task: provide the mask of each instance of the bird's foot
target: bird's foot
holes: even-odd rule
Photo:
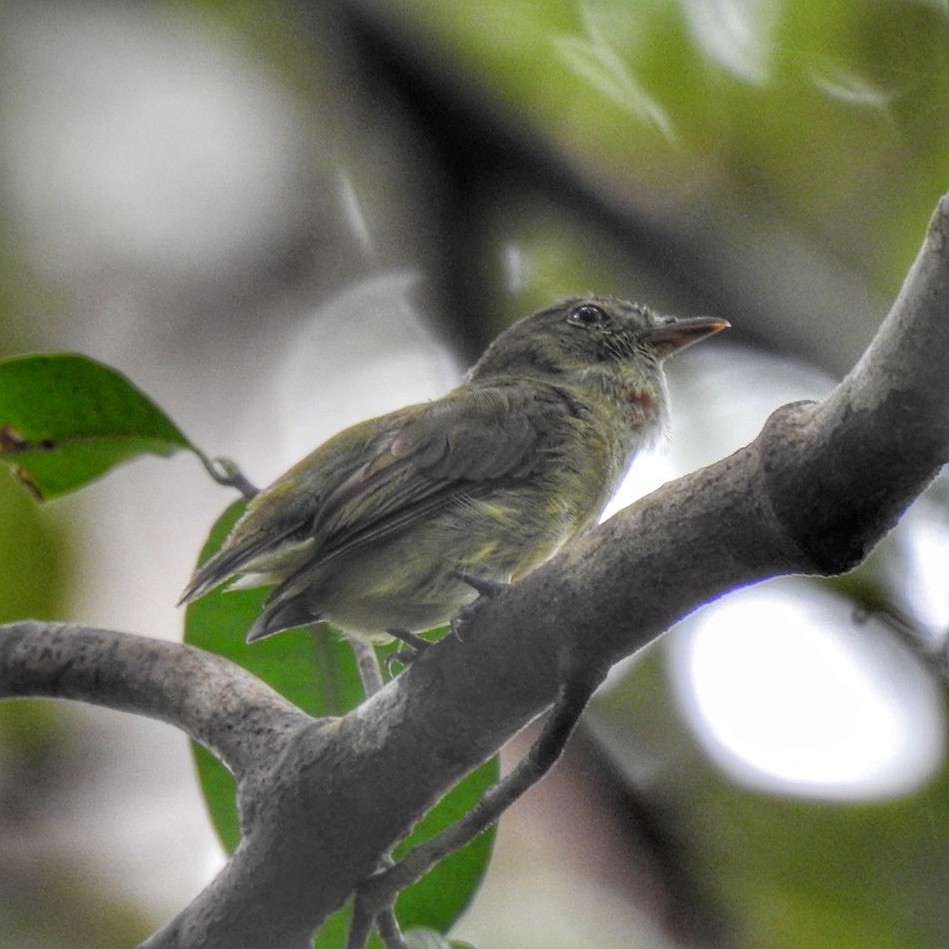
[[[452,576],[474,589],[479,595],[474,601],[461,607],[451,621],[450,626],[450,631],[459,641],[464,642],[465,638],[463,632],[464,626],[470,622],[482,604],[485,599],[492,599],[507,588],[510,584],[490,578],[478,576],[463,569],[452,570]]]
[[[419,636],[407,630],[396,627],[391,627],[384,630],[390,635],[402,642],[406,648],[397,650],[388,655],[385,660],[386,668],[390,676],[394,675],[392,667],[395,662],[404,667],[408,666],[430,647],[431,643]]]

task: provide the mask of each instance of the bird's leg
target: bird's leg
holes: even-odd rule
[[[509,584],[486,577],[481,577],[459,568],[450,571],[450,575],[474,589],[480,595],[474,602],[462,607],[450,623],[450,630],[458,639],[463,641],[463,637],[459,634],[459,627],[470,615],[482,598],[492,598],[507,588]],[[397,662],[407,666],[433,644],[404,628],[388,627],[385,631],[408,647],[392,653],[386,658],[386,666],[391,675],[391,664]]]
[[[506,589],[510,584],[490,578],[478,576],[464,569],[459,568],[451,571],[451,575],[476,591],[479,595],[474,601],[461,607],[451,621],[450,626],[450,631],[459,641],[464,642],[462,631],[465,624],[470,620],[485,598],[493,598]]]
[[[480,576],[464,569],[460,568],[451,571],[451,575],[476,591],[480,596],[492,598],[507,588],[510,584],[490,578]]]
[[[422,653],[431,646],[431,643],[414,633],[402,628],[396,627],[386,627],[385,632],[399,640],[417,655]]]

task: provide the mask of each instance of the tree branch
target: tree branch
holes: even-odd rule
[[[24,622],[0,626],[0,698],[39,696],[77,700],[155,718],[180,728],[222,761],[242,781],[270,763],[296,727],[314,721],[250,673],[227,660],[192,647],[118,632],[56,623]]]

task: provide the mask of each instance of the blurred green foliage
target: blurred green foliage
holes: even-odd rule
[[[949,771],[944,764],[935,778],[916,792],[884,800],[861,802],[816,800],[748,789],[730,780],[711,761],[669,691],[669,651],[659,644],[645,651],[619,683],[596,700],[594,733],[605,737],[608,752],[630,776],[641,803],[651,811],[690,896],[713,910],[725,944],[736,949],[813,949],[831,947],[897,949],[935,949],[946,944],[949,920],[939,882],[949,874]],[[806,682],[801,683],[801,704],[807,703]]]
[[[476,5],[419,0],[379,3],[364,4],[407,36],[412,55],[424,59],[448,88],[483,107],[527,148],[565,164],[582,188],[613,204],[658,218],[682,214],[682,206],[702,201],[706,218],[722,203],[749,204],[802,230],[890,292],[901,278],[937,196],[943,192],[949,156],[949,21],[941,4],[886,0],[868,6],[855,0],[787,0],[766,4],[704,4],[666,0],[555,0],[515,4],[494,0]]]

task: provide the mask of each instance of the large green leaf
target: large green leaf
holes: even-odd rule
[[[177,450],[193,448],[185,436],[152,401],[117,371],[79,354],[59,353],[16,357],[0,362],[0,460],[10,464],[17,479],[39,498],[51,498],[76,489],[101,476],[116,465],[146,453],[168,456]]]
[[[314,716],[342,715],[362,700],[362,689],[353,655],[344,638],[330,628],[288,631],[250,645],[244,642],[245,633],[259,613],[266,590],[223,590],[217,588],[187,607],[185,622],[185,642],[228,657],[246,668],[305,711]],[[481,881],[490,858],[494,836],[492,830],[444,860],[424,878],[401,895],[397,903],[397,916],[404,927],[425,927],[444,932],[467,905]],[[487,788],[498,780],[498,763],[496,758],[470,774],[436,805],[398,848],[400,854],[455,821],[474,806]],[[200,783],[214,825],[227,850],[232,851],[239,839],[234,780],[219,762],[198,746],[193,745]],[[334,949],[345,946],[350,909],[348,905],[328,919],[315,940],[318,949]],[[200,557],[200,563],[217,550],[242,511],[245,502],[235,502],[215,524]]]

